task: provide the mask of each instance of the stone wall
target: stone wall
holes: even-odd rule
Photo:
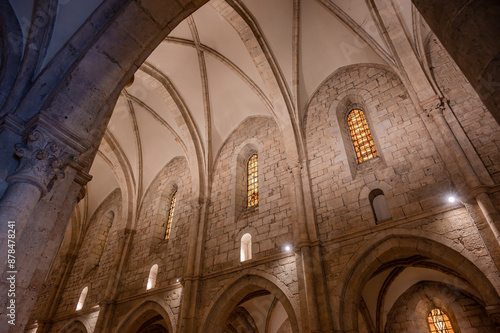
[[[211,202],[209,209],[204,258],[204,272],[209,273],[218,271],[225,268],[240,266],[240,251],[241,237],[246,233],[250,233],[252,237],[252,257],[256,259],[282,252],[282,246],[292,241],[292,224],[295,215],[291,203],[293,191],[293,184],[286,160],[283,140],[280,131],[272,118],[248,118],[233,132],[223,146],[215,163],[212,189]],[[246,164],[252,153],[258,153],[259,197],[259,202],[257,206],[246,208],[246,194],[244,200],[239,200],[238,192],[246,191],[246,183],[239,182],[237,175],[246,175]]]
[[[312,189],[317,217],[320,237],[324,240],[375,226],[375,221],[368,197],[370,192],[375,189],[381,189],[384,193],[393,220],[414,215],[443,204],[443,195],[453,189],[449,174],[420,116],[417,112],[400,80],[384,67],[377,65],[355,65],[338,70],[321,86],[309,104],[305,120],[305,130]],[[354,158],[354,149],[349,136],[345,141],[347,129],[346,116],[354,108],[362,108],[366,115],[379,156],[359,164]]]
[[[414,285],[399,297],[388,316],[385,332],[389,333],[396,332],[430,332],[426,326],[427,322],[427,317],[430,311],[435,308],[439,308],[445,312],[449,317],[455,331],[463,333],[489,333],[498,331],[487,315],[483,306],[476,301],[473,296],[463,291],[446,284],[437,282],[425,281]]]
[[[85,286],[88,286],[88,292],[83,309],[88,309],[97,306],[106,287],[109,279],[110,269],[117,250],[118,240],[118,231],[124,228],[124,222],[121,217],[121,193],[117,188],[108,196],[98,208],[90,220],[90,223],[74,265],[66,287],[57,311],[59,315],[68,315],[75,311],[81,292]],[[92,265],[89,271],[86,269],[90,255],[94,251],[95,242],[94,240],[101,236],[99,232],[103,233],[102,225],[103,221],[108,222],[108,216],[109,212],[113,212],[114,217],[108,233],[107,240],[103,240],[106,244],[100,259],[98,265]]]
[[[429,60],[432,73],[438,85],[440,90],[448,101],[450,106],[471,143],[489,173],[496,183],[500,183],[500,127],[491,114],[486,108],[475,91],[449,55],[435,36],[430,35],[427,45],[427,56]]]

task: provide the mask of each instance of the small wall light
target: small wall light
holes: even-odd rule
[[[287,244],[285,244],[284,247],[284,251],[286,252],[290,252],[292,249],[291,245]]]
[[[456,200],[455,196],[451,195],[447,197],[449,198],[447,199],[449,203],[454,203]]]

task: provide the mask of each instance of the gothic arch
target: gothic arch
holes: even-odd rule
[[[60,333],[83,333],[94,332],[89,324],[85,319],[81,318],[82,319],[76,319],[64,326],[62,330],[58,332]]]
[[[346,282],[336,287],[335,296],[339,297],[338,304],[339,308],[335,310],[339,316],[338,321],[339,329],[346,332],[355,332],[358,328],[358,305],[364,285],[377,270],[385,263],[415,255],[421,255],[441,262],[456,272],[472,285],[478,287],[477,291],[482,299],[486,306],[500,307],[498,293],[489,278],[473,262],[473,257],[466,258],[465,249],[460,253],[455,250],[452,241],[442,241],[411,231],[395,229],[391,235],[377,237],[357,252],[348,263],[338,280]]]
[[[175,333],[175,329],[176,325],[175,316],[172,311],[161,299],[155,298],[151,298],[145,301],[128,312],[124,319],[119,324],[114,332],[127,333],[134,333],[148,320],[156,316],[160,315],[168,326],[168,333]]]
[[[267,290],[277,298],[282,304],[286,311],[291,324],[293,333],[298,333],[300,324],[297,315],[298,309],[294,302],[294,298],[286,286],[273,277],[256,270],[251,271],[238,277],[227,283],[228,287],[220,291],[213,297],[214,301],[210,304],[209,309],[202,322],[200,327],[199,332],[222,332],[226,321],[231,312],[245,296],[253,292],[261,290]]]
[[[140,216],[145,213],[145,211],[152,208],[153,214],[156,218],[150,231],[149,236],[158,241],[164,240],[164,226],[162,225],[168,216],[172,195],[177,191],[177,202],[176,207],[179,207],[179,199],[184,199],[184,195],[190,193],[189,184],[190,180],[184,180],[176,174],[169,175],[169,171],[173,164],[174,163],[185,163],[187,168],[190,168],[185,157],[176,157],[171,160],[162,168],[151,182],[149,186],[146,190],[140,205],[138,216]],[[171,238],[175,236],[175,229],[172,229]],[[160,200],[156,201],[151,200],[159,195]],[[137,230],[144,227],[140,225],[136,225]],[[151,202],[157,202],[152,207],[150,206]],[[191,171],[188,175],[192,175]],[[179,213],[179,209],[177,209],[177,213]]]

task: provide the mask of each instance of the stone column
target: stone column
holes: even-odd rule
[[[8,113],[1,117],[0,118],[0,159],[2,168],[0,170],[0,199],[8,186],[6,178],[15,171],[18,163],[13,154],[15,144],[21,141],[22,135],[24,128],[24,122],[12,113]]]
[[[294,183],[297,215],[296,226],[293,231],[299,235],[294,235],[298,278],[300,295],[300,307],[303,326],[303,330],[307,332],[332,332],[332,328],[325,284],[320,246],[317,237],[317,233],[313,222],[308,223],[308,217],[305,206],[306,202],[306,196],[304,195],[303,174],[306,169],[302,165],[298,164],[290,167]],[[308,203],[312,206],[312,201]]]
[[[27,123],[23,141],[15,144],[15,155],[21,159],[16,170],[6,178],[7,187],[0,201],[0,249],[2,253],[1,268],[3,272],[0,284],[0,294],[7,295],[12,285],[6,281],[7,276],[15,276],[15,297],[4,298],[6,303],[15,300],[18,304],[16,311],[16,326],[10,327],[12,332],[23,329],[28,319],[29,314],[50,264],[46,258],[52,258],[57,250],[74,203],[81,184],[73,183],[74,177],[84,168],[78,162],[78,156],[88,149],[83,140],[79,140],[62,128],[55,122],[46,118],[39,114]],[[41,200],[49,191],[51,200]],[[63,210],[63,204],[69,208],[57,213],[54,209]],[[7,256],[7,248],[16,259]],[[56,192],[50,192],[53,187],[59,188]],[[51,232],[61,232],[61,235],[52,235]],[[0,312],[5,313],[4,303]]]
[[[112,265],[108,273],[109,279],[104,294],[99,302],[100,309],[94,332],[99,333],[109,332],[116,302],[119,292],[119,287],[122,269],[125,262],[128,257],[128,250],[130,249],[132,237],[135,231],[128,229],[123,229],[118,234],[119,240],[116,253],[115,253]]]
[[[196,314],[198,309],[197,302],[201,280],[200,279],[204,242],[204,227],[206,220],[209,201],[205,199],[200,202],[196,199],[196,202],[191,204],[193,212],[193,220],[190,229],[190,240],[196,240],[189,243],[186,272],[182,280],[183,289],[179,315],[178,332],[197,332],[197,319]]]
[[[492,257],[498,269],[500,269],[500,257],[498,256],[500,241],[500,216],[492,201],[487,193],[487,186],[483,186],[479,178],[457,140],[443,114],[445,107],[441,99],[436,97],[433,101],[425,103],[423,107],[426,113],[434,120],[435,124],[439,131],[443,140],[451,153],[465,181],[465,190],[469,193],[464,193],[468,198],[461,198],[467,203],[471,198],[479,207],[481,212],[489,227],[489,233],[490,231],[497,242],[491,242],[491,238],[484,229],[478,225],[478,230],[481,234],[486,246]],[[475,218],[473,222],[477,223]]]

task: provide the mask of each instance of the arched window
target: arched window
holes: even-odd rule
[[[354,109],[349,114],[347,120],[348,125],[351,137],[354,147],[358,163],[361,163],[370,159],[378,156],[373,139],[364,114],[362,110]]]
[[[156,282],[158,271],[158,266],[159,265],[155,264],[151,267],[148,279],[147,288],[147,290],[154,288],[156,284]]]
[[[391,217],[387,202],[384,195],[383,191],[379,189],[372,190],[369,195],[369,198],[376,222],[381,222],[386,221],[391,219]]]
[[[88,292],[88,288],[86,285],[82,291],[80,295],[80,297],[77,305],[76,310],[77,311],[82,309]]]
[[[248,161],[247,166],[247,207],[257,206],[258,202],[258,158],[257,154],[253,154]]]
[[[97,230],[95,231],[95,235],[92,241],[90,252],[86,259],[84,267],[84,276],[88,274],[92,270],[100,265],[108,243],[110,231],[115,217],[114,211],[108,211],[102,218],[97,226]]]
[[[436,308],[432,309],[428,315],[428,322],[431,333],[435,332],[442,333],[454,333],[454,331],[450,320],[447,314],[443,310]]]
[[[241,257],[241,262],[251,259],[252,259],[252,245],[251,236],[248,232],[242,236],[241,241],[241,251],[240,249]]]
[[[168,239],[170,235],[171,228],[173,217],[175,207],[177,191],[176,190],[172,196],[170,204],[169,213],[167,220],[167,222],[165,232],[165,239]]]

